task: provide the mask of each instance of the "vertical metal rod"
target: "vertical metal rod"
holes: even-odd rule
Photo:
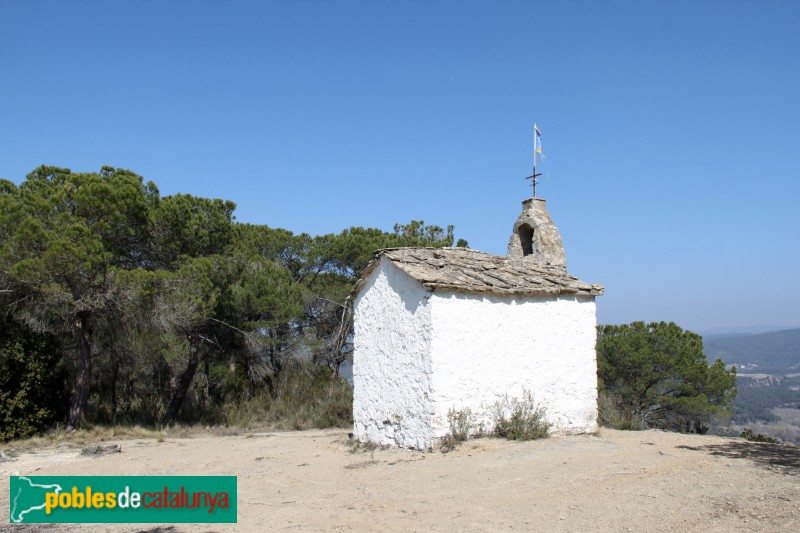
[[[534,143],[533,166],[532,180],[533,192],[533,198],[537,197],[536,196],[536,162],[537,140],[537,128],[535,123],[534,126]]]

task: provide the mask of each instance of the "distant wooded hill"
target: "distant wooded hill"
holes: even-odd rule
[[[800,328],[774,332],[750,335],[735,335],[715,336],[704,338],[704,350],[709,360],[722,359],[726,365],[737,365],[740,374],[745,373],[787,374],[800,372]]]
[[[734,402],[732,422],[741,426],[753,425],[759,432],[791,442],[797,441],[797,428],[787,420],[783,420],[778,412],[793,412],[800,407],[800,343],[800,328],[756,334],[732,334],[704,337],[704,351],[710,362],[720,358],[727,365],[736,365],[738,373],[737,386],[738,392]],[[784,411],[775,411],[780,407]]]

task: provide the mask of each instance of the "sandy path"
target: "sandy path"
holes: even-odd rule
[[[23,455],[14,462],[0,463],[1,475],[161,475],[198,474],[238,476],[239,521],[237,525],[181,525],[159,528],[153,525],[101,525],[69,526],[69,531],[346,531],[350,530],[445,531],[800,531],[800,448],[765,446],[734,439],[655,432],[627,432],[603,430],[599,436],[560,437],[524,443],[487,439],[471,441],[448,455],[387,449],[352,453],[344,431],[313,431],[183,439],[120,441],[122,453],[91,458],[81,457],[76,449],[49,449]],[[8,526],[8,479],[0,490],[0,531],[62,531],[56,526]]]

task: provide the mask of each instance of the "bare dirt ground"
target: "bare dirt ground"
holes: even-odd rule
[[[223,437],[214,436],[158,441],[142,439],[114,441],[123,447],[120,453],[91,457],[81,456],[78,448],[64,446],[23,453],[13,462],[0,463],[1,476],[18,475],[238,475],[239,508],[237,525],[8,525],[9,499],[7,478],[0,489],[0,532],[66,531],[155,532],[292,530],[297,531],[702,531],[800,531],[800,447],[765,445],[721,437],[685,435],[657,431],[623,432],[603,429],[598,436],[571,436],[521,443],[490,439],[471,440],[449,454],[395,450],[354,451],[344,430],[282,432]]]

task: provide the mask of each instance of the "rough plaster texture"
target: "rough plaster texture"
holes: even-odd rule
[[[355,327],[353,373],[354,389],[354,437],[360,441],[420,449],[428,449],[433,439],[431,391],[431,349],[432,327],[429,298],[430,294],[421,284],[392,265],[388,259],[382,258],[367,280],[367,284],[354,300],[354,321]]]
[[[563,295],[540,295],[512,296],[450,292],[431,292],[383,256],[368,276],[354,303],[355,321],[354,372],[354,435],[358,440],[428,450],[449,430],[447,410],[470,408],[477,418],[488,425],[493,405],[505,395],[519,398],[527,389],[545,409],[554,430],[574,433],[595,431],[597,408],[595,335],[596,311],[593,296]]]
[[[567,264],[561,236],[559,231],[546,208],[546,200],[539,198],[531,198],[522,202],[522,212],[514,224],[507,251],[507,257],[520,259],[538,265],[566,270]],[[527,232],[519,230],[524,226],[532,229],[532,242],[527,243],[530,248],[530,255],[525,254],[522,240],[527,240]]]
[[[532,393],[534,400],[545,408],[554,431],[570,433],[583,433],[596,431],[597,407],[596,340],[596,309],[594,297],[569,295],[510,297],[436,292],[430,298],[434,326],[432,348],[433,392],[434,414],[432,421],[434,438],[444,436],[449,430],[447,411],[469,408],[477,419],[491,428],[492,407],[504,396],[522,398],[525,390]]]

